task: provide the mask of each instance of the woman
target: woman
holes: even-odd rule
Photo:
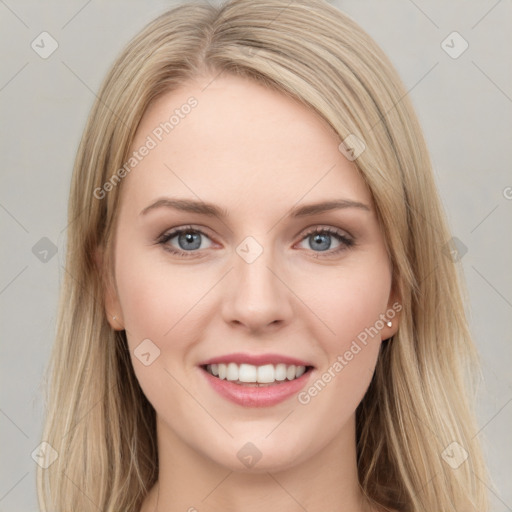
[[[193,2],[173,9],[149,24],[125,49],[106,78],[90,116],[76,159],[69,204],[68,257],[51,368],[52,378],[44,439],[59,456],[38,474],[42,510],[119,511],[232,510],[487,511],[484,466],[477,441],[469,383],[477,359],[463,310],[456,268],[442,249],[450,237],[435,186],[423,136],[404,88],[388,59],[366,33],[345,15],[321,0],[236,0],[217,7]]]

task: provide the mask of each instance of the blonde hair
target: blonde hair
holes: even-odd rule
[[[192,1],[168,11],[146,26],[126,47],[106,77],[91,112],[76,158],[70,194],[67,256],[59,309],[57,334],[48,371],[51,379],[43,439],[57,451],[59,457],[48,469],[38,469],[38,493],[43,511],[138,511],[146,494],[158,477],[155,412],[143,394],[132,369],[124,332],[114,331],[107,322],[103,297],[105,280],[112,279],[112,242],[122,182],[99,200],[94,193],[127,161],[137,127],[148,105],[163,94],[183,86],[198,76],[214,77],[221,72],[247,77],[296,99],[326,120],[342,140],[355,134],[367,147],[354,162],[371,191],[393,266],[393,283],[402,304],[399,332],[383,344],[372,383],[356,412],[359,483],[370,501],[383,507],[412,512],[488,510],[485,491],[486,470],[478,442],[472,406],[477,358],[466,320],[458,269],[441,248],[451,238],[436,189],[425,141],[406,91],[390,61],[372,39],[348,16],[321,0],[234,0],[218,7]],[[470,456],[455,469],[444,461],[441,453],[455,441]],[[97,247],[105,249],[106,263],[102,273],[93,258]]]

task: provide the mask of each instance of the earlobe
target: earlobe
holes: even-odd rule
[[[397,333],[400,324],[401,312],[403,308],[401,301],[400,295],[394,288],[390,294],[388,302],[387,309],[385,315],[385,326],[382,332],[382,339],[388,339],[392,337]]]
[[[124,321],[116,289],[112,277],[104,266],[105,266],[103,249],[98,247],[94,253],[94,257],[103,289],[103,297],[105,308],[105,312],[109,325],[115,330],[124,330]]]
[[[381,336],[382,340],[386,340],[393,337],[397,332],[399,328],[399,325],[398,316],[399,315],[395,316],[393,320],[388,320],[384,328],[381,332]]]

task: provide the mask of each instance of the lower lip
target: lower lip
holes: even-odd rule
[[[233,383],[224,379],[220,379],[212,375],[200,366],[201,371],[205,376],[212,388],[225,398],[236,404],[246,407],[269,407],[284,401],[297,393],[302,389],[313,372],[313,368],[306,372],[300,377],[290,381],[281,381],[277,384],[266,386],[246,386]]]

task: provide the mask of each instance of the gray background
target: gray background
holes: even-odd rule
[[[66,235],[66,205],[73,161],[85,120],[103,76],[124,44],[145,24],[176,2],[75,0],[66,2],[0,0],[0,52],[1,158],[0,219],[2,229],[0,286],[1,342],[0,440],[1,452],[0,511],[36,511],[35,464],[30,455],[40,441],[42,410],[42,378],[53,338]],[[439,189],[454,234],[467,249],[461,260],[469,295],[468,314],[481,357],[484,379],[479,397],[478,421],[494,484],[491,494],[492,511],[512,511],[512,459],[510,435],[512,420],[511,334],[512,328],[512,236],[512,180],[511,165],[512,105],[512,4],[506,0],[473,1],[343,0],[332,2],[353,17],[382,47],[398,69],[418,113],[430,149]],[[48,31],[60,46],[45,60],[31,48],[31,43],[42,31]],[[450,57],[440,44],[455,30],[469,43],[468,49],[457,58]],[[42,262],[31,249],[45,236],[57,247],[58,253]],[[447,41],[456,51],[461,45]]]

